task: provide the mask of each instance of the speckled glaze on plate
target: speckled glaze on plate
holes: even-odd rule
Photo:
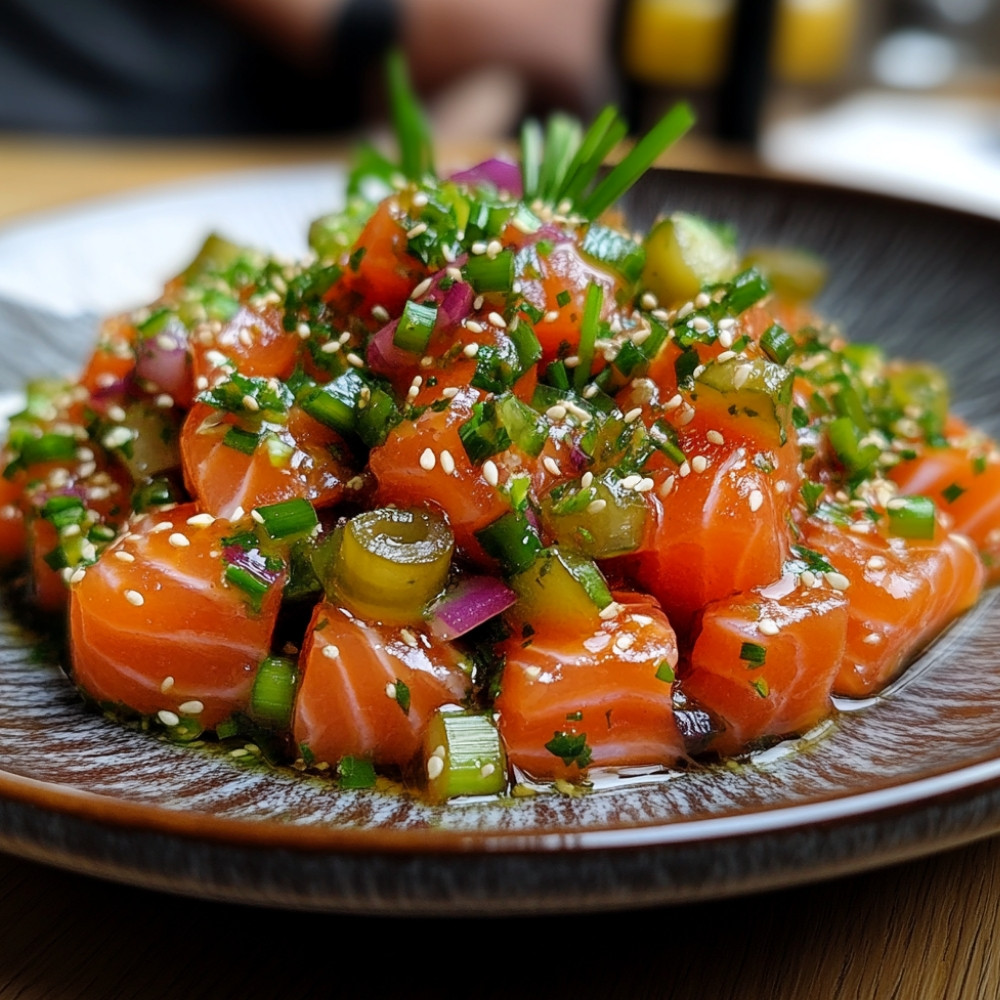
[[[440,809],[401,795],[337,791],[329,783],[138,735],[85,710],[71,685],[18,623],[8,600],[0,604],[0,849],[72,869],[178,893],[279,906],[387,914],[491,914],[607,909],[721,896],[831,876],[938,850],[1000,831],[1000,591],[994,591],[936,643],[892,689],[864,706],[845,704],[832,724],[797,747],[778,748],[747,764],[691,771],[655,780],[619,782],[582,797],[547,795],[510,802],[459,801]],[[819,305],[857,340],[875,340],[896,353],[933,359],[951,372],[959,412],[997,433],[1000,428],[1000,364],[992,351],[1000,326],[996,263],[1000,223],[921,205],[812,185],[667,172],[650,175],[627,205],[633,224],[645,227],[659,211],[683,207],[737,222],[745,244],[778,242],[810,247],[830,261],[832,278]],[[46,256],[61,229],[150,227],[163,212],[176,214],[177,189],[133,199],[130,214],[111,204],[87,207],[0,235],[0,272],[16,246],[19,268],[32,251],[57,290],[59,266],[72,266],[72,246]],[[0,375],[0,388],[15,388],[20,375],[51,369],[53,356],[68,370],[87,348],[87,324],[45,322],[12,308],[0,315],[0,343],[17,346],[16,362]],[[262,184],[270,193],[268,212],[280,212],[283,187],[296,187],[298,201],[281,218],[321,211],[328,202],[329,171],[298,171],[230,178],[193,189],[208,204],[217,190],[252,230]],[[256,241],[267,246],[269,229],[263,220]]]

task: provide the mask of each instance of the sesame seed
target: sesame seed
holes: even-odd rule
[[[672,491],[674,487],[676,479],[674,475],[670,475],[665,480],[658,491],[661,498],[666,498]]]
[[[589,384],[584,389],[582,394],[585,399],[591,399],[596,396],[599,390],[598,386],[595,384]]]
[[[758,629],[761,634],[769,636],[777,635],[779,631],[779,626],[772,618],[763,618],[758,623]]]
[[[501,242],[495,239],[489,242],[486,249],[487,255],[491,258],[495,258],[503,249]]]
[[[703,309],[710,305],[711,299],[709,295],[705,292],[701,292],[694,298],[694,305],[696,308]]]
[[[605,621],[615,618],[622,611],[622,605],[612,600],[608,605],[603,608],[599,613],[599,618]]]
[[[463,349],[463,354],[469,358],[473,358],[478,354],[479,348],[479,344],[474,342],[466,345]]]
[[[677,312],[677,319],[681,320],[684,319],[694,311],[694,303],[689,301],[683,304]]]
[[[135,556],[125,550],[116,550],[114,553],[114,557],[118,560],[127,563],[135,563]]]
[[[444,398],[452,399],[458,394],[459,388],[455,386],[450,386],[444,388],[441,393]]]
[[[483,779],[487,779],[495,773],[495,765],[491,763],[485,763],[480,770],[480,775]]]
[[[419,461],[420,467],[426,471],[430,471],[434,469],[436,464],[436,455],[430,447],[424,449],[420,456]]]
[[[664,410],[669,411],[673,410],[681,406],[683,400],[680,394],[676,394],[664,404]]]
[[[173,532],[168,539],[168,543],[175,548],[187,548],[190,544],[189,539],[183,534],[179,532]]]
[[[689,476],[691,472],[691,466],[689,462],[685,460],[680,466],[678,470],[678,474],[683,478]]]
[[[247,394],[242,397],[242,403],[243,407],[251,412],[257,412],[261,409],[258,402],[251,394]]]
[[[560,314],[558,310],[548,310],[543,317],[543,321],[548,322],[554,322],[558,319]]]
[[[498,485],[498,469],[495,463],[488,458],[483,464],[482,468],[483,476],[486,481],[490,486],[495,487]]]
[[[364,366],[364,360],[359,355],[352,351],[346,354],[345,357],[348,363],[353,367],[360,368]]]
[[[824,575],[827,583],[835,590],[842,592],[846,590],[850,585],[850,580],[844,575],[838,572],[826,572]]]
[[[406,232],[407,240],[412,240],[422,235],[427,231],[428,227],[425,222],[419,222]]]
[[[614,647],[620,651],[626,651],[635,643],[635,636],[630,633],[625,633],[620,635],[614,640]]]
[[[733,374],[733,386],[734,390],[739,390],[748,380],[752,372],[752,367],[749,365],[740,365],[735,370]]]
[[[485,327],[477,321],[471,319],[465,320],[465,328],[475,335],[480,335],[485,331]]]
[[[625,423],[631,423],[638,419],[642,414],[642,407],[634,407],[624,414],[623,418]]]
[[[395,683],[391,682],[386,684],[384,691],[387,697],[393,700],[395,700],[397,696],[397,688]]]
[[[387,322],[390,317],[388,310],[382,304],[376,304],[371,310],[373,318],[381,322]]]
[[[634,492],[643,493],[651,491],[655,484],[654,479],[645,476],[634,488]]]
[[[190,526],[201,527],[209,526],[214,523],[215,517],[208,513],[201,513],[188,518],[186,523]]]
[[[330,354],[335,353],[341,350],[341,345],[339,340],[330,340],[323,344],[319,350],[323,353]]]
[[[491,311],[488,315],[488,321],[494,326],[501,329],[506,329],[507,324],[502,315],[495,311]]]
[[[166,710],[160,710],[157,714],[157,718],[164,726],[171,727],[175,727],[179,725],[180,719],[178,715],[173,712]]]
[[[242,505],[238,505],[233,511],[230,518],[230,521],[233,522],[241,520],[245,515],[245,511]]]
[[[580,363],[580,358],[576,355],[572,355],[563,359],[563,363],[565,367],[570,369],[578,367]]]
[[[440,453],[440,461],[442,469],[447,475],[453,474],[455,470],[455,464],[454,459],[450,452],[446,449]]]
[[[165,693],[173,687],[175,682],[173,676],[167,675],[160,684],[160,689],[161,693]]]
[[[882,640],[882,636],[879,633],[871,632],[866,635],[862,641],[866,644],[873,645],[879,644]]]
[[[557,462],[550,456],[545,456],[543,460],[543,465],[548,472],[555,476],[561,475],[562,471]]]
[[[411,293],[411,298],[416,298],[422,296],[429,290],[431,283],[431,278],[427,277],[415,286]]]
[[[748,498],[749,507],[752,512],[758,511],[763,504],[764,500],[763,494],[760,490],[754,489],[750,494]]]
[[[428,779],[433,781],[440,777],[444,770],[445,764],[443,759],[435,754],[428,757],[426,767]]]
[[[561,404],[555,404],[547,409],[545,414],[548,419],[555,421],[563,420],[567,414],[567,410],[565,406]]]
[[[78,584],[86,577],[86,570],[84,567],[80,567],[73,571],[69,578],[69,582],[71,585]]]
[[[487,244],[482,241],[475,241],[470,248],[470,252],[474,255],[482,255],[486,253],[487,249]]]
[[[717,355],[716,361],[721,363],[729,360],[737,356],[735,352],[731,350],[726,350]]]
[[[598,498],[593,500],[587,505],[586,510],[587,513],[592,515],[601,513],[607,506],[607,501],[601,498]]]
[[[301,339],[308,339],[311,333],[309,325],[304,322],[300,322],[296,328],[296,332]]]
[[[414,207],[421,208],[427,205],[429,201],[429,197],[427,193],[422,191],[418,191],[412,197],[411,202]]]
[[[811,588],[816,585],[818,578],[813,572],[807,569],[800,574],[800,579],[803,585],[807,588]]]
[[[706,437],[709,442],[713,444],[720,445],[724,445],[724,436],[718,431],[713,429],[706,432]]]
[[[191,700],[180,704],[179,707],[179,711],[185,715],[196,715],[201,714],[204,710],[204,704],[199,700]]]
[[[735,356],[734,353],[728,350],[732,347],[733,339],[732,331],[720,329],[718,336],[718,342],[730,356]]]
[[[627,490],[632,490],[641,482],[643,477],[637,474],[633,474],[626,477],[621,480],[621,487]]]
[[[121,406],[115,405],[110,405],[107,410],[107,417],[114,422],[119,423],[123,422],[126,418],[125,410]]]
[[[326,658],[333,659],[337,659],[340,655],[339,647],[334,644],[327,644],[322,647],[322,655]]]
[[[701,473],[705,471],[708,466],[708,459],[703,455],[695,455],[690,461],[692,470],[696,473]]]
[[[477,312],[482,309],[485,300],[483,295],[477,295],[473,301],[473,310]]]
[[[137,591],[129,589],[125,591],[124,595],[127,601],[134,606],[138,607],[144,605],[144,598],[142,594]]]
[[[696,332],[703,333],[707,333],[711,328],[711,323],[707,318],[698,316],[691,321],[690,325]]]
[[[586,471],[581,478],[581,489],[589,489],[593,482],[594,477],[592,471]]]
[[[122,447],[133,440],[133,433],[128,427],[115,427],[102,437],[102,445],[109,450]]]
[[[657,297],[652,293],[647,291],[642,294],[640,301],[640,305],[644,310],[651,311],[657,308],[659,303]]]

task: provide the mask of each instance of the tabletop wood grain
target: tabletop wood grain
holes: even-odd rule
[[[211,998],[401,997],[662,998],[701,1000],[976,1000],[1000,997],[1000,838],[886,869],[814,885],[715,902],[600,915],[473,920],[360,918],[262,910],[165,895],[100,881],[0,854],[0,1000]],[[294,146],[98,144],[0,136],[0,219],[143,185],[231,169],[321,160],[342,151],[333,145]],[[678,165],[745,170],[747,165],[698,145],[679,156]]]

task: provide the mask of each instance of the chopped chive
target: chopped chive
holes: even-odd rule
[[[936,509],[932,499],[922,496],[909,496],[892,500],[887,509],[890,534],[899,537],[913,539],[934,539]]]
[[[566,177],[566,173],[581,142],[581,125],[576,119],[561,113],[555,113],[548,119],[545,136],[545,144],[539,171],[537,196],[547,202],[554,203]]]
[[[411,180],[420,180],[424,175],[434,173],[432,141],[426,118],[411,86],[404,57],[398,49],[391,51],[387,59],[387,74],[391,112],[400,149],[400,166],[404,175]]]
[[[745,311],[765,297],[771,290],[770,285],[765,277],[753,267],[735,276],[727,285],[728,293],[725,302],[727,308],[732,314],[737,315]]]
[[[769,686],[765,678],[757,678],[749,682],[759,696],[762,698],[767,698],[769,694]]]
[[[231,426],[223,438],[223,444],[246,455],[253,455],[260,441],[260,434],[247,431],[236,426]]]
[[[83,502],[75,496],[56,496],[46,500],[41,513],[43,518],[48,521],[58,530],[74,525],[80,525],[84,519],[85,509]]]
[[[434,329],[438,313],[438,305],[432,302],[421,304],[409,299],[405,305],[393,335],[393,344],[403,350],[416,354],[421,354],[425,351]]]
[[[365,759],[351,756],[344,756],[340,761],[337,768],[340,787],[347,789],[364,789],[373,788],[376,783],[376,774],[372,762]]]
[[[772,360],[780,364],[785,364],[794,352],[795,344],[790,334],[779,324],[775,323],[762,334],[760,344],[766,355]]]
[[[675,672],[669,661],[663,660],[658,666],[655,675],[656,679],[668,683],[673,683],[676,677]]]
[[[250,706],[250,713],[254,721],[263,726],[286,731],[290,725],[298,677],[295,661],[285,657],[274,656],[264,659],[259,665],[251,691]]]
[[[559,200],[567,199],[575,204],[581,195],[592,183],[606,157],[621,141],[627,133],[627,125],[614,106],[608,106],[597,116],[585,135],[573,160],[566,172],[566,176],[562,189],[559,193]]]
[[[766,658],[766,647],[752,642],[742,642],[740,650],[740,659],[749,663],[752,667],[756,667],[764,665]]]
[[[259,517],[261,526],[271,540],[276,540],[310,532],[318,525],[318,518],[312,504],[305,498],[294,498],[289,500],[270,505],[256,507],[255,512]]]
[[[553,733],[553,738],[544,744],[546,750],[555,756],[560,758],[567,767],[575,763],[581,769],[585,769],[592,761],[592,752],[586,741],[586,733],[573,733],[557,731]]]
[[[619,200],[666,149],[691,128],[695,120],[694,112],[687,103],[679,103],[672,108],[636,145],[583,202],[580,208],[583,215],[590,219],[594,219]]]
[[[579,392],[583,389],[590,376],[601,310],[603,303],[603,285],[591,284],[588,288],[585,301],[583,317],[580,330],[580,339],[577,352],[579,363],[573,372],[574,388]]]
[[[966,489],[957,483],[953,482],[942,491],[942,495],[949,504],[953,502],[966,492]]]
[[[542,130],[538,121],[534,119],[528,119],[522,124],[521,135],[522,180],[525,201],[529,201],[537,195],[544,142]]]
[[[397,678],[393,680],[394,698],[404,714],[408,714],[410,709],[411,699],[410,691],[407,685],[401,680]]]
[[[556,297],[557,305],[561,308],[565,308],[570,302],[572,297],[569,291],[564,289],[559,292]]]
[[[484,254],[470,256],[463,268],[464,277],[477,293],[500,291],[507,292],[511,290],[514,279],[514,255],[512,250],[506,249],[492,258]]]
[[[606,265],[617,272],[629,282],[636,282],[641,275],[645,264],[646,254],[644,247],[629,236],[612,228],[600,225],[595,223],[589,226],[581,247],[582,251],[592,258]]]
[[[511,443],[509,435],[499,420],[495,403],[490,401],[473,404],[471,417],[459,427],[459,435],[468,457],[473,464],[480,464],[492,455],[506,449]]]
[[[475,534],[483,548],[489,555],[498,561],[506,573],[514,574],[528,570],[543,547],[534,528],[523,514],[510,511]]]
[[[985,473],[987,466],[987,459],[985,455],[980,455],[973,459],[972,462],[973,471],[976,476]]]
[[[816,511],[818,503],[825,491],[825,487],[823,483],[807,480],[800,486],[800,493],[805,504],[807,514],[811,515]]]

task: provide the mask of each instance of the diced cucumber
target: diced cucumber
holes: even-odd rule
[[[497,728],[491,714],[444,708],[438,710],[431,720],[424,739],[427,791],[430,798],[439,802],[456,796],[498,794],[507,787],[506,758]]]
[[[663,305],[677,304],[694,298],[704,286],[726,280],[736,273],[738,266],[734,237],[730,230],[697,216],[677,211],[656,225],[645,240],[646,259],[642,274],[642,285],[656,296]]]
[[[647,517],[647,506],[642,494],[622,487],[621,481],[615,473],[609,471],[593,481],[589,487],[567,492],[554,501],[551,497],[542,505],[542,517],[544,525],[562,547],[573,548],[594,559],[608,558],[636,550],[642,541]]]
[[[595,563],[579,552],[554,546],[541,551],[530,568],[512,577],[510,584],[519,597],[513,612],[519,619],[530,624],[547,623],[551,624],[589,622],[596,624],[600,619],[600,612],[613,601],[605,578]]]
[[[793,373],[782,365],[763,359],[750,360],[738,357],[721,362],[710,362],[695,380],[696,406],[709,405],[725,410],[736,424],[753,428],[753,437],[779,446],[786,441],[791,424]]]
[[[781,298],[792,301],[807,301],[816,297],[826,284],[828,269],[826,262],[818,256],[804,249],[783,247],[758,247],[750,250],[744,258],[741,266],[745,268],[754,267],[765,276],[776,294]]]

